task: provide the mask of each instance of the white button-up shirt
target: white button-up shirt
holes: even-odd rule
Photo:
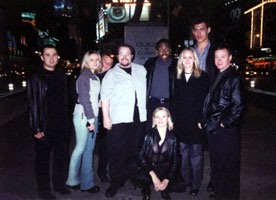
[[[127,72],[120,68],[119,63],[117,63],[114,68],[110,69],[106,74],[102,82],[101,93],[101,100],[104,101],[109,100],[109,114],[113,124],[124,123],[128,123],[133,122],[135,103],[135,91],[136,93],[137,101],[139,112],[140,121],[142,122],[146,121],[146,73],[146,69],[142,65],[131,63],[131,69],[132,67],[131,75],[127,73]]]

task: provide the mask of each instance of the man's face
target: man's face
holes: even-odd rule
[[[169,45],[170,44],[164,43],[160,43],[158,49],[157,48],[157,53],[159,57],[162,60],[160,61],[166,62],[169,58],[171,54],[171,49]]]
[[[42,55],[41,54],[41,59],[43,62],[43,67],[47,70],[52,71],[54,70],[56,65],[57,65],[59,57],[57,52],[55,48],[45,48]]]
[[[215,64],[219,70],[221,72],[222,72],[226,69],[231,65],[232,55],[229,55],[229,51],[228,53],[227,49],[223,49],[219,50],[216,50],[215,53]]]
[[[126,47],[120,47],[120,48],[118,52],[118,60],[120,64],[121,67],[126,68],[130,67],[131,65],[131,63],[133,56],[131,53],[131,52],[130,48]]]
[[[113,59],[110,57],[106,55],[105,54],[102,58],[102,73],[106,72],[107,71],[112,67],[113,63]]]
[[[211,31],[211,29],[209,26],[207,29],[207,26],[205,22],[203,22],[199,24],[195,24],[193,27],[193,30],[192,31],[195,38],[197,42],[198,43],[202,43],[206,41],[208,41],[208,35]]]

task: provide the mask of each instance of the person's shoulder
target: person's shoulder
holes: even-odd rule
[[[136,70],[146,72],[146,70],[144,66],[140,64],[134,63],[132,63],[132,68],[133,66]]]
[[[157,57],[152,57],[146,60],[144,66],[147,67],[149,66],[147,65],[150,65],[154,63],[156,62],[154,61],[156,61],[158,57],[156,56]]]

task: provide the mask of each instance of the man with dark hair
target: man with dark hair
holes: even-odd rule
[[[59,57],[56,47],[48,45],[42,49],[41,59],[43,62],[43,67],[39,69],[29,77],[27,87],[27,104],[29,121],[30,127],[35,139],[35,149],[36,153],[35,162],[35,169],[38,187],[38,193],[40,198],[45,199],[55,199],[55,196],[51,194],[49,167],[49,158],[53,149],[53,165],[52,180],[54,191],[58,192],[61,194],[68,194],[71,192],[64,187],[68,172],[69,150],[69,139],[67,117],[67,89],[65,76],[58,71],[55,70]]]
[[[100,106],[99,115],[99,133],[97,137],[98,149],[98,167],[97,172],[101,182],[109,182],[109,179],[107,175],[108,155],[107,147],[108,149],[106,135],[106,130],[103,125],[103,121],[102,110]],[[102,54],[102,71],[99,75],[100,80],[102,81],[102,80],[107,72],[107,71],[111,69],[113,65],[113,58],[108,55],[104,54],[103,56]]]
[[[210,161],[212,169],[212,185],[215,193],[210,195],[210,198],[222,200],[239,200],[240,172],[240,138],[238,125],[240,120],[243,108],[243,102],[241,84],[241,78],[239,74],[235,69],[231,67],[231,62],[232,56],[229,48],[225,45],[220,45],[215,50],[215,63],[219,71],[219,72],[210,88],[209,92],[205,100],[203,111],[203,116],[202,127],[206,128],[210,149]]]
[[[200,62],[200,69],[206,72],[208,75],[210,83],[213,81],[218,71],[215,65],[214,58],[214,50],[215,46],[209,39],[209,35],[211,31],[211,28],[206,18],[202,16],[198,16],[192,20],[192,32],[197,43],[196,43],[194,47]],[[212,165],[211,167],[211,171],[210,173],[211,177],[209,182],[207,186],[207,191],[211,191],[213,190],[212,183]]]
[[[209,39],[209,35],[211,31],[211,28],[206,18],[200,16],[192,20],[192,32],[196,40],[195,49],[196,52],[198,56],[200,63],[200,69],[201,69],[207,73],[209,77],[209,80],[212,82],[214,78],[217,73],[217,69],[214,62],[214,45]]]
[[[127,179],[126,173],[128,165],[130,164],[142,143],[145,134],[146,108],[146,71],[143,66],[132,62],[133,54],[132,47],[126,44],[121,44],[118,49],[118,63],[111,69],[106,74],[102,81],[101,96],[104,126],[107,130],[107,135],[108,157],[109,165],[110,187],[106,190],[105,197],[110,198],[116,195],[118,188],[123,186]]]
[[[152,115],[154,110],[158,107],[165,107],[169,109],[169,104],[173,89],[173,78],[175,71],[176,66],[176,62],[171,56],[172,49],[170,43],[168,39],[160,39],[156,44],[156,50],[158,56],[151,58],[146,61],[144,65],[147,71],[147,129],[150,129],[152,125]]]

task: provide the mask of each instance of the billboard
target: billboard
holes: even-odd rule
[[[164,26],[125,26],[124,34],[125,42],[133,46],[135,50],[135,57],[134,62],[143,65],[148,58],[157,56],[155,46],[158,40],[162,38],[168,38],[168,28]]]

